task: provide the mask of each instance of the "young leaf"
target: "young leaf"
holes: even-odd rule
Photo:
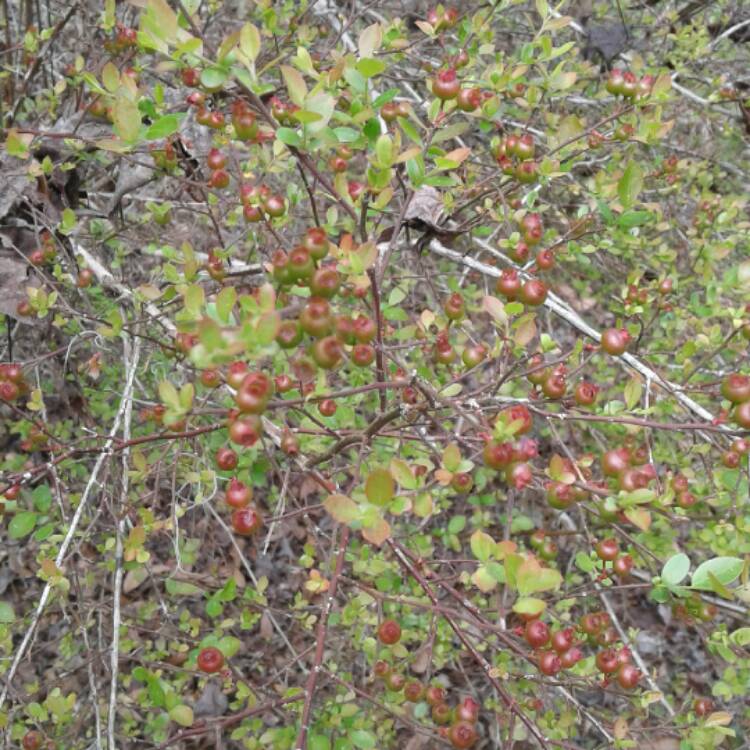
[[[618,195],[623,208],[627,209],[631,207],[642,189],[643,181],[643,173],[641,167],[634,161],[630,161],[618,183]]]
[[[302,76],[295,68],[285,65],[280,66],[280,67],[291,101],[298,106],[302,107],[307,93],[307,88]]]
[[[470,539],[470,544],[472,552],[477,559],[483,563],[487,562],[494,555],[496,548],[496,544],[492,537],[484,532],[477,530],[472,535]]]
[[[245,23],[240,32],[240,49],[245,56],[253,63],[258,56],[261,46],[261,39],[258,29],[251,23]]]
[[[676,586],[680,584],[688,574],[690,566],[690,561],[687,555],[683,553],[678,553],[670,558],[664,565],[661,572],[661,580],[668,586]]]
[[[722,586],[727,586],[739,577],[744,567],[744,562],[741,558],[723,556],[711,559],[702,563],[693,574],[691,581],[692,588],[703,590],[716,591],[715,583],[710,579],[712,574]]]

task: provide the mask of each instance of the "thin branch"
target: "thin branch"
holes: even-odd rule
[[[116,727],[117,685],[119,666],[119,655],[121,612],[121,600],[123,576],[123,540],[126,524],[126,511],[129,487],[129,472],[128,468],[129,448],[125,448],[121,454],[121,486],[119,502],[114,505],[116,528],[115,567],[113,589],[112,641],[110,649],[110,662],[111,674],[108,716],[108,750],[116,750],[115,732]],[[140,358],[141,338],[135,338],[132,352],[127,338],[123,340],[125,370],[134,373]],[[123,420],[122,439],[127,443],[130,439],[133,401],[130,397],[126,402]]]

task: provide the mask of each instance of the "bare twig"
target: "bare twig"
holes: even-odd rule
[[[108,750],[116,750],[115,732],[116,727],[117,685],[119,666],[119,651],[121,615],[121,597],[123,577],[123,539],[126,523],[126,511],[129,487],[129,472],[128,467],[129,447],[121,451],[121,484],[119,502],[115,503],[114,509],[116,526],[115,563],[113,594],[112,640],[110,648],[110,665],[111,671],[108,716]],[[135,338],[133,348],[131,353],[129,341],[126,337],[123,342],[125,370],[133,374],[140,358],[141,338]],[[123,416],[123,426],[122,433],[124,442],[130,441],[132,413],[132,399],[128,398]]]

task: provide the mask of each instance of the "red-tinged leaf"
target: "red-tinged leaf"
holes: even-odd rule
[[[346,496],[338,494],[331,494],[324,502],[324,506],[329,514],[337,521],[347,525],[360,518],[360,511],[358,505],[350,498]]]
[[[391,530],[390,526],[386,520],[381,518],[371,526],[362,530],[362,535],[367,541],[380,547],[390,536]]]
[[[490,315],[496,323],[501,324],[501,325],[506,323],[508,319],[504,303],[496,297],[488,296],[484,296],[482,302],[482,309]]]
[[[647,531],[650,527],[652,519],[650,512],[642,508],[633,507],[635,508],[629,508],[624,511],[624,514],[629,521],[643,531]]]

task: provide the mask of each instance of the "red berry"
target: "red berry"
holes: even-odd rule
[[[22,746],[24,750],[40,750],[43,743],[43,737],[41,733],[34,730],[29,730],[24,736],[22,740]]]
[[[577,405],[582,406],[589,406],[595,404],[598,393],[598,387],[592,383],[584,381],[580,381],[576,386],[574,396]]]
[[[605,476],[615,477],[628,468],[630,463],[630,456],[629,451],[625,448],[618,448],[606,452],[602,457],[602,470]]]
[[[539,670],[545,675],[552,676],[558,673],[562,667],[561,661],[557,654],[553,651],[542,651],[538,656],[538,662]]]
[[[351,355],[352,362],[357,366],[362,367],[369,366],[374,361],[376,353],[374,348],[369,344],[356,344],[353,349]]]
[[[722,381],[721,390],[722,396],[733,403],[738,404],[750,400],[750,377],[739,374],[730,374]]]
[[[750,429],[750,401],[746,401],[739,404],[734,409],[732,417],[734,422],[744,429]]]
[[[445,688],[432,685],[427,687],[425,694],[425,698],[428,704],[433,707],[444,703],[445,699]]]
[[[620,665],[618,655],[616,651],[612,649],[607,649],[597,653],[596,658],[596,665],[599,670],[605,674],[610,674],[615,672]]]
[[[238,458],[236,453],[232,449],[225,447],[217,449],[216,458],[217,465],[221,470],[228,471],[232,470],[237,467]]]
[[[234,508],[242,508],[248,505],[252,499],[252,488],[240,481],[234,476],[228,486],[225,495],[225,499],[228,505]]]
[[[231,519],[233,528],[236,533],[243,536],[250,536],[257,532],[262,526],[262,519],[258,511],[251,507],[245,507],[233,511]]]
[[[628,576],[633,567],[633,558],[629,555],[625,554],[618,557],[613,561],[613,570],[615,574],[621,577],[625,577]]]
[[[583,653],[580,648],[574,646],[569,649],[560,655],[560,660],[562,668],[567,669],[571,668],[579,661],[583,658]]]
[[[574,632],[573,628],[564,628],[566,629],[556,631],[551,637],[551,643],[552,647],[558,654],[562,654],[572,647],[574,638]]]
[[[522,489],[527,486],[532,482],[533,478],[532,470],[528,463],[522,462],[514,463],[507,467],[505,471],[505,477],[507,482],[517,489]]]
[[[333,416],[337,410],[337,406],[335,400],[331,399],[325,399],[320,402],[318,408],[321,415],[328,417]]]
[[[409,681],[404,687],[404,694],[407,701],[414,703],[421,701],[424,696],[425,690],[423,684],[418,681]]]
[[[601,335],[601,346],[604,351],[613,356],[618,356],[622,354],[626,351],[630,338],[629,333],[623,329],[610,328],[604,331]]]
[[[473,747],[477,741],[478,737],[477,731],[472,724],[466,721],[459,721],[451,726],[449,733],[449,739],[453,747],[462,750]]]
[[[712,712],[714,707],[713,701],[708,698],[702,697],[704,698],[698,698],[694,701],[693,708],[697,716],[702,717],[706,716]]]
[[[511,443],[499,443],[495,441],[488,441],[485,445],[483,451],[484,462],[489,467],[498,470],[503,469],[509,465],[513,457],[513,447]]]
[[[399,624],[395,620],[389,619],[381,623],[378,629],[378,637],[381,642],[387,645],[394,645],[401,639],[401,629]]]
[[[513,269],[504,269],[497,281],[495,288],[497,292],[505,297],[509,300],[515,300],[519,294],[522,284],[517,272]]]
[[[619,550],[617,542],[614,538],[608,538],[598,542],[595,549],[597,556],[604,561],[612,561],[617,557]]]
[[[387,675],[385,677],[385,684],[388,689],[394,692],[398,692],[403,689],[406,681],[404,676],[400,673],[392,671]]]
[[[200,670],[207,673],[215,673],[221,670],[224,665],[224,658],[222,653],[217,647],[205,647],[199,653],[197,659],[197,665]]]
[[[229,424],[229,438],[232,443],[245,447],[252,447],[258,440],[262,432],[262,423],[259,416],[252,414],[249,414],[235,419]]]
[[[446,725],[451,722],[453,716],[453,712],[450,706],[446,703],[440,703],[432,707],[431,714],[432,720],[439,725]]]
[[[539,306],[544,302],[547,296],[547,287],[540,279],[530,279],[524,283],[520,290],[519,297],[520,301],[529,306]]]
[[[537,619],[527,623],[525,629],[524,636],[528,644],[533,648],[540,648],[548,643],[550,636],[549,628],[545,623]]]
[[[442,100],[448,100],[456,98],[460,90],[460,84],[457,78],[455,69],[447,69],[439,72],[432,85],[432,90],[436,97]]]
[[[637,668],[627,662],[626,664],[621,664],[617,672],[617,680],[619,685],[624,689],[631,689],[635,688],[639,681],[641,676],[640,672]]]
[[[456,708],[456,720],[475,723],[479,717],[480,704],[471,696],[465,696]]]

